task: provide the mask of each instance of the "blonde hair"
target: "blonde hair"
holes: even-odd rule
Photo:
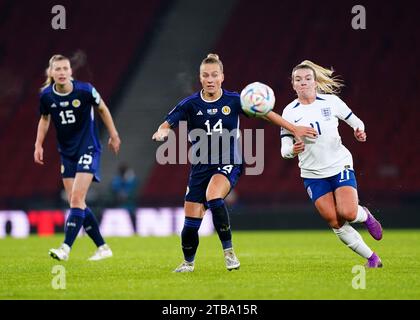
[[[218,64],[223,74],[223,64],[221,60],[220,60],[218,55],[213,53],[209,53],[205,59],[203,59],[200,66],[204,64]]]
[[[46,68],[45,72],[46,76],[46,80],[41,88],[41,91],[50,85],[54,82],[53,78],[51,75],[51,71],[53,63],[59,61],[68,60],[70,63],[70,59],[60,54],[56,54],[51,57],[49,61],[49,65],[48,68]]]
[[[339,77],[331,75],[335,72],[332,68],[328,69],[314,63],[308,60],[305,60],[293,68],[292,75],[292,85],[294,81],[293,75],[295,71],[301,69],[309,69],[313,71],[316,84],[317,82],[317,89],[316,89],[318,93],[333,94],[338,94],[344,85]]]

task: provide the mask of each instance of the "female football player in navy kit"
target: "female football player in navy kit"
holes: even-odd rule
[[[158,141],[162,141],[169,135],[169,129],[176,127],[180,121],[187,121],[188,131],[191,139],[192,132],[199,130],[209,137],[206,142],[194,140],[192,144],[193,154],[199,153],[200,160],[192,164],[184,205],[185,215],[184,226],[181,235],[182,248],[184,256],[184,261],[173,272],[192,272],[194,268],[194,260],[199,241],[198,231],[207,207],[211,210],[214,226],[221,241],[224,253],[226,268],[230,270],[239,268],[240,263],[233,250],[229,216],[224,199],[235,186],[242,171],[242,159],[238,154],[238,136],[233,133],[233,140],[227,148],[221,148],[217,137],[222,137],[224,132],[230,132],[239,130],[239,115],[243,113],[240,102],[239,94],[222,89],[222,83],[224,79],[223,65],[217,54],[209,54],[202,62],[200,66],[200,79],[202,90],[183,100],[169,113],[152,138]],[[284,126],[298,137],[316,135],[316,131],[309,127],[297,127],[284,120],[281,116],[271,111],[264,117],[269,121],[279,126]],[[216,156],[210,153],[216,149],[215,143],[219,145],[217,149]],[[208,147],[207,152],[203,151],[203,147]],[[202,160],[207,157],[207,162]]]
[[[354,137],[361,142],[366,141],[365,125],[336,94],[343,85],[332,76],[333,71],[324,68],[310,61],[306,60],[294,68],[292,72],[292,85],[297,94],[297,99],[292,102],[284,109],[283,116],[288,121],[297,121],[303,125],[310,125],[318,130],[317,138],[304,145],[302,141],[294,141],[287,129],[282,129],[282,147],[281,151],[284,158],[292,158],[298,155],[302,178],[309,196],[320,214],[337,235],[339,239],[351,249],[367,260],[366,266],[370,268],[382,267],[382,263],[379,257],[366,245],[361,236],[349,223],[364,223],[372,237],[377,240],[382,239],[382,227],[366,207],[362,207],[358,203],[357,185],[353,165],[352,155],[342,144],[338,129],[338,120],[343,120],[354,129]]]
[[[61,160],[61,172],[64,186],[70,206],[70,213],[66,222],[64,243],[57,249],[52,249],[48,252],[52,258],[59,260],[68,260],[71,248],[82,225],[98,248],[95,253],[89,260],[100,260],[112,256],[112,251],[101,236],[98,225],[94,215],[85,202],[86,196],[92,181],[99,182],[100,178],[99,172],[101,147],[98,137],[97,129],[94,117],[94,108],[98,111],[109,133],[108,147],[117,155],[121,142],[110,112],[99,94],[91,84],[73,80],[70,60],[62,55],[54,55],[49,62],[49,66],[46,71],[47,79],[40,95],[40,117],[35,145],[34,161],[40,165],[44,165],[43,143],[49,128],[51,120],[55,126]]]

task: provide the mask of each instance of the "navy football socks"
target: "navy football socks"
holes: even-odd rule
[[[73,244],[83,224],[83,223],[85,216],[85,212],[83,209],[77,208],[71,208],[70,213],[66,222],[65,231],[65,238],[64,243],[68,245],[71,248]]]
[[[184,226],[181,235],[182,244],[182,248],[184,255],[184,259],[189,262],[193,262],[195,257],[196,252],[199,242],[199,238],[198,231],[202,222],[202,218],[185,217]]]
[[[229,214],[226,206],[223,199],[219,198],[208,201],[207,204],[208,208],[211,210],[213,218],[213,223],[216,230],[221,241],[223,249],[228,249],[232,248],[232,236],[230,227]]]
[[[97,247],[101,246],[105,244],[105,242],[100,232],[98,223],[95,216],[89,207],[86,207],[85,212],[85,220],[84,218],[83,226],[86,232],[89,236],[94,242]]]

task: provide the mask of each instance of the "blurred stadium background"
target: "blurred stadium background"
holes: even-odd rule
[[[324,66],[333,67],[346,83],[341,96],[367,126],[368,142],[364,144],[356,142],[349,127],[342,123],[340,129],[344,143],[353,154],[361,202],[371,208],[382,221],[385,228],[420,227],[420,147],[418,92],[420,87],[417,59],[420,55],[418,18],[414,13],[420,10],[419,3],[395,1],[337,1],[215,0],[211,1],[163,0],[129,1],[93,0],[85,1],[63,0],[58,3],[66,8],[66,30],[54,30],[51,26],[53,1],[0,0],[0,164],[1,172],[0,195],[0,237],[26,235],[27,230],[47,235],[63,229],[63,213],[68,205],[63,201],[59,157],[56,150],[55,133],[52,126],[44,145],[46,164],[43,168],[33,163],[33,149],[38,119],[38,94],[49,58],[54,54],[61,53],[72,58],[76,78],[93,83],[109,106],[123,142],[120,155],[116,158],[107,150],[103,151],[101,171],[103,181],[92,188],[88,200],[98,217],[108,211],[110,225],[117,225],[129,217],[138,232],[138,208],[142,208],[141,215],[149,216],[149,223],[157,226],[144,233],[158,235],[164,221],[168,221],[167,230],[177,230],[171,223],[182,205],[188,176],[188,165],[157,165],[154,154],[159,144],[152,142],[151,136],[166,114],[181,99],[199,89],[198,66],[208,52],[218,52],[225,66],[225,88],[236,92],[252,81],[265,82],[275,90],[277,104],[275,111],[281,113],[284,106],[295,97],[290,84],[290,69],[306,58]],[[247,229],[326,228],[325,224],[312,207],[303,187],[296,161],[282,160],[280,153],[279,129],[262,121],[243,118],[241,128],[263,128],[265,132],[265,165],[263,174],[256,176],[242,176],[232,200],[232,222],[234,230]],[[138,179],[133,196],[123,203],[117,201],[110,185],[121,164],[126,164],[133,169]],[[367,30],[355,30],[351,28],[352,6],[364,4],[367,14]],[[106,235],[123,235],[132,231],[111,228]],[[102,143],[105,149],[107,138],[106,132],[102,129]]]

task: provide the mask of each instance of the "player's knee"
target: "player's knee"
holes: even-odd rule
[[[226,197],[220,189],[213,188],[206,190],[206,198],[207,202],[217,199],[223,199]]]
[[[206,200],[209,201],[219,198],[221,198],[221,196],[217,194],[217,190],[214,188],[208,188],[206,191]]]
[[[327,222],[330,228],[337,229],[342,228],[340,227],[344,224],[342,222],[337,219],[331,219],[327,220]]]
[[[70,206],[74,208],[74,207],[83,208],[85,205],[85,197],[83,193],[78,191],[73,191],[71,195],[70,204]]]
[[[341,218],[342,217],[344,220],[349,221],[353,221],[355,218],[356,220],[357,212],[357,208],[345,207],[337,207],[337,212]]]
[[[206,200],[209,201],[220,198],[224,199],[225,197],[229,192],[230,188],[230,184],[229,182],[224,176],[220,175],[215,175],[217,176],[213,177],[207,188],[206,193]]]
[[[206,196],[207,203],[208,202],[212,200],[214,200],[219,198],[221,198],[215,195],[216,194],[211,194],[207,193]]]
[[[341,228],[342,226],[337,220],[336,222],[330,223],[329,226],[330,228],[337,229]]]

